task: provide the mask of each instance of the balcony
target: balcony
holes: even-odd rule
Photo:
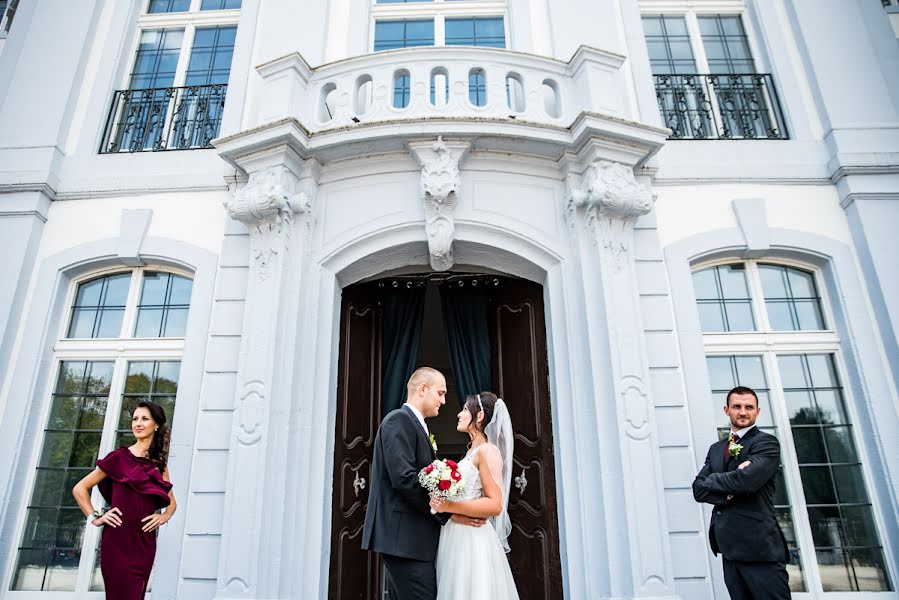
[[[746,139],[789,139],[771,74],[680,74],[675,75],[655,75],[655,85],[659,107],[665,124],[672,132],[669,139],[677,140]]]
[[[211,142],[219,133],[227,88],[226,84],[130,90],[120,90],[115,92],[109,112],[99,151],[101,154],[110,153],[179,150],[211,148]]]
[[[494,48],[450,46],[398,49],[358,56],[311,68],[299,54],[286,55],[256,67],[262,84],[252,92],[257,99],[244,131],[214,141],[225,160],[281,142],[288,142],[303,156],[313,155],[321,162],[388,152],[405,152],[408,142],[442,136],[474,140],[471,149],[529,154],[557,160],[567,152],[578,152],[591,137],[608,140],[607,146],[621,152],[617,160],[634,163],[659,149],[668,131],[639,122],[622,55],[583,46],[567,61]]]

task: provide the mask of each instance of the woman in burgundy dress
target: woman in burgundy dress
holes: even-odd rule
[[[156,529],[170,519],[175,511],[176,505],[167,467],[168,445],[169,436],[164,410],[157,404],[145,401],[139,403],[132,414],[131,426],[136,442],[132,446],[118,448],[97,462],[97,468],[74,486],[73,495],[84,513],[96,527],[105,526],[102,532],[100,560],[107,600],[140,600],[144,598],[156,551]],[[94,509],[90,499],[90,489],[97,486],[110,508],[106,511]],[[166,508],[165,512],[157,513],[161,508]]]

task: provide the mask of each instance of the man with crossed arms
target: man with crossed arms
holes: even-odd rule
[[[709,541],[713,553],[722,555],[724,579],[732,600],[770,599],[789,600],[790,594],[786,565],[788,554],[786,542],[775,516],[774,506],[775,478],[779,465],[779,442],[775,437],[759,430],[755,425],[760,410],[757,395],[749,387],[737,386],[728,393],[724,410],[730,419],[731,429],[728,437],[711,445],[704,465],[692,483],[695,501],[714,505],[709,530]]]

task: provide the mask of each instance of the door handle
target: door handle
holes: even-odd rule
[[[358,470],[354,470],[355,477],[353,481],[353,486],[356,498],[358,498],[360,491],[365,489],[366,485],[366,481],[365,478],[359,476]]]
[[[514,484],[521,494],[523,495],[528,484],[528,481],[525,474],[526,468],[523,468],[521,474],[514,478]]]

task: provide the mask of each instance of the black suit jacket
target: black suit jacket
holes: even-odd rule
[[[693,493],[696,501],[714,505],[709,532],[709,539],[712,551],[734,561],[747,561],[786,562],[788,556],[787,545],[775,516],[774,506],[775,478],[779,465],[779,443],[777,438],[754,427],[739,442],[743,447],[738,458],[724,457],[727,438],[711,445],[703,467],[693,482]],[[736,467],[747,459],[752,463],[743,470]],[[728,502],[727,495],[734,495]]]
[[[371,484],[363,531],[362,544],[363,549],[396,556],[432,562],[436,556],[441,525],[449,518],[446,514],[434,515],[430,513],[428,492],[419,484],[418,473],[435,459],[435,454],[423,429],[410,409],[402,407],[391,412],[383,419],[376,436],[370,476]]]

